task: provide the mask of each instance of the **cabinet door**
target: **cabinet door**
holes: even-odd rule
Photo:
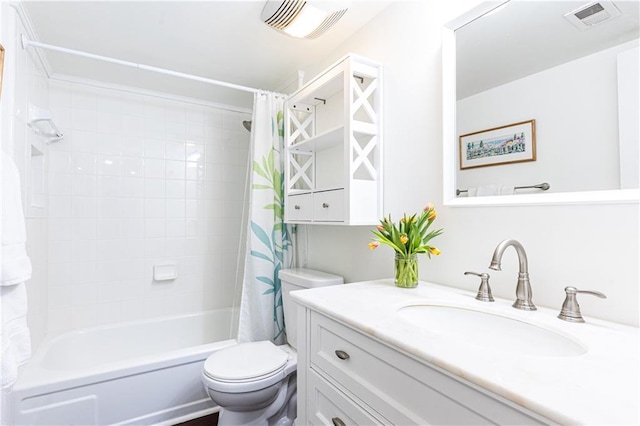
[[[344,211],[344,190],[340,189],[341,190],[335,190],[316,192],[313,195],[313,220],[321,222],[341,222],[345,220]]]
[[[312,217],[312,196],[311,192],[306,194],[287,195],[286,206],[286,215],[285,220],[294,222],[299,221],[311,221]]]

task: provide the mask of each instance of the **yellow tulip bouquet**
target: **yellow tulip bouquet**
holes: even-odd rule
[[[433,246],[429,245],[430,240],[441,234],[443,229],[429,231],[429,230],[437,215],[433,205],[429,204],[422,211],[411,216],[405,214],[397,224],[393,223],[390,216],[384,217],[372,232],[377,237],[369,244],[369,248],[373,250],[379,247],[380,243],[385,244],[393,248],[395,252],[395,284],[400,287],[416,287],[418,282],[418,271],[417,254],[426,253],[429,258],[433,255],[440,255],[440,250]]]

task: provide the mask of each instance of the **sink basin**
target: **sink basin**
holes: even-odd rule
[[[462,307],[438,305],[413,305],[400,308],[398,312],[400,317],[421,328],[436,334],[445,339],[450,339],[481,347],[485,349],[502,353],[513,353],[532,356],[576,356],[586,353],[586,348],[570,339],[553,331],[512,318]]]

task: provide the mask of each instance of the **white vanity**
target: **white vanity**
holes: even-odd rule
[[[512,301],[497,299],[492,303],[475,300],[475,293],[423,282],[415,289],[396,288],[391,279],[295,292],[291,295],[298,304],[298,423],[312,425],[399,424],[639,424],[639,332],[637,328],[589,318],[585,324],[568,323],[557,318],[558,311],[542,308],[535,311],[522,311],[511,308]]]

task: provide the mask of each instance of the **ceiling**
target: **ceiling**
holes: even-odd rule
[[[583,31],[579,30],[562,16],[590,2],[590,0],[550,1],[525,1],[517,0],[509,3],[473,21],[456,31],[457,77],[457,98],[461,99],[506,83],[623,43],[640,37],[640,1],[617,0],[613,2],[623,15]]]
[[[76,50],[266,90],[279,91],[297,78],[297,70],[324,60],[346,39],[371,20],[390,4],[392,0],[353,0],[349,10],[335,26],[316,40],[298,39],[283,34],[270,28],[261,21],[260,16],[266,1],[112,1],[27,1],[22,3],[36,33],[37,41]],[[48,50],[42,50],[53,74],[100,81],[196,98],[241,107],[251,107],[253,98],[250,93],[215,86]]]

